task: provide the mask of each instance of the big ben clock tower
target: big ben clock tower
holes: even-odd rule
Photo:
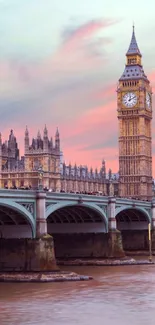
[[[119,192],[121,197],[132,197],[147,200],[151,200],[152,194],[152,144],[151,131],[152,109],[152,93],[149,80],[148,79],[144,72],[141,60],[142,56],[137,44],[134,28],[134,26],[131,41],[126,56],[126,63],[124,71],[119,81],[117,92],[117,106],[119,126],[119,173],[120,177]]]

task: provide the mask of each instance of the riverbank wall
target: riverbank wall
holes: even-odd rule
[[[44,237],[31,239],[25,239],[23,238],[19,239],[7,238],[9,239],[1,238],[0,241],[0,271],[52,271],[59,270],[56,262],[56,258],[99,258],[108,258],[110,257],[115,258],[119,258],[124,257],[124,252],[122,246],[121,235],[119,231],[115,231],[107,233],[81,234],[58,234],[53,237],[49,235],[45,235]]]
[[[126,254],[126,252],[130,252],[130,256],[138,252],[143,256],[143,252],[149,252],[149,239],[147,230],[129,230],[125,231],[116,231],[107,233],[67,234],[54,234],[54,237],[47,235],[40,238],[28,239],[20,238],[22,239],[2,238],[0,240],[0,272],[9,271],[21,271],[26,272],[35,271],[46,272],[54,271],[59,269],[56,260],[59,259],[86,258],[93,259],[95,258],[108,259],[112,258],[117,259],[123,258]],[[155,232],[152,230],[152,252],[155,252]]]

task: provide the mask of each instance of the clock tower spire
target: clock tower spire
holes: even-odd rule
[[[142,55],[139,49],[136,39],[134,25],[131,40],[126,56],[126,63],[124,71],[120,79],[119,80],[117,92],[117,107],[119,126],[119,163],[120,185],[119,191],[121,197],[130,197],[150,200],[152,196],[152,145],[151,130],[152,108],[152,93],[149,80],[148,79],[144,72],[141,60],[142,59]]]
[[[128,51],[127,51],[126,55],[130,56],[132,55],[136,55],[141,57],[142,56],[137,43],[135,35],[135,28],[133,24],[133,29],[132,36]]]

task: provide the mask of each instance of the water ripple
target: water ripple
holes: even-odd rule
[[[46,283],[37,284],[35,283],[0,283],[0,325],[74,325],[78,324],[83,325],[119,325],[154,325],[155,311],[155,267],[147,266],[139,266],[129,267],[86,267],[74,268],[72,269],[83,274],[93,274],[94,280],[86,282]]]

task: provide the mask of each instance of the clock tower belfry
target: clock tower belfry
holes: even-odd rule
[[[117,107],[119,126],[119,173],[120,177],[119,194],[122,197],[132,197],[147,200],[151,200],[152,196],[152,139],[151,135],[152,105],[152,92],[149,81],[144,72],[141,60],[142,56],[137,44],[133,25],[133,31],[131,41],[126,56],[126,63],[124,71],[119,81],[117,91]]]

